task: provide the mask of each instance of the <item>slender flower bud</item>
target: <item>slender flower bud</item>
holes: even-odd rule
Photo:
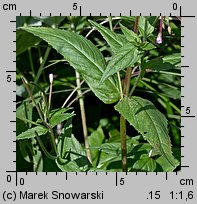
[[[162,33],[163,21],[163,17],[162,15],[160,19],[159,32],[156,39],[156,43],[161,44],[162,42]]]
[[[53,81],[53,74],[51,74],[53,73],[49,74],[49,80],[52,85]]]
[[[162,42],[162,33],[158,33],[158,35],[156,39],[156,43],[161,44]]]

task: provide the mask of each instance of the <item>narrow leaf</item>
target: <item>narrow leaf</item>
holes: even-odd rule
[[[173,65],[178,68],[179,67],[180,69],[181,61],[181,53],[172,53],[174,54],[164,56],[163,59],[164,62],[169,63]]]
[[[126,27],[121,24],[120,25],[121,29],[127,40],[131,42],[141,42],[141,39],[140,38],[134,31],[130,30]]]
[[[116,33],[105,27],[93,21],[89,20],[90,23],[100,32],[104,39],[105,39],[112,49],[112,50],[115,54],[126,42],[127,44],[127,40],[124,38],[125,37],[121,35]]]
[[[48,129],[47,129],[42,126],[36,126],[36,127],[29,129],[27,131],[20,133],[22,134],[17,135],[16,139],[19,140],[23,139],[27,139],[32,138],[37,136],[35,133],[36,131],[39,137],[40,135],[41,136],[47,133]]]
[[[62,110],[61,108],[60,110],[54,113],[49,120],[49,122],[52,126],[53,127],[61,123],[66,120],[70,119],[71,118],[76,114],[72,113],[65,113],[65,109]]]
[[[153,59],[149,61],[148,62],[143,64],[143,68],[145,69],[149,68],[147,69],[153,69],[159,71],[173,69],[176,67],[174,65],[168,62],[164,62],[163,58],[162,57],[158,57],[158,58]]]
[[[75,33],[58,29],[47,28],[41,27],[23,27],[21,28],[41,38],[46,41],[55,49],[61,54],[65,57],[65,58],[70,64],[74,68],[80,73],[86,82],[97,97],[105,103],[109,104],[115,102],[119,100],[120,96],[119,90],[116,85],[116,81],[112,77],[110,78],[102,84],[99,83],[102,76],[106,68],[106,64],[105,60],[103,56],[96,46],[90,41],[83,37]]]
[[[100,126],[93,132],[92,133],[88,138],[88,143],[89,141],[91,155],[92,161],[93,166],[96,166],[97,165],[100,153],[99,149],[97,148],[93,148],[102,144],[105,138],[102,128]]]
[[[171,144],[170,139],[168,134],[167,121],[164,115],[160,112],[156,108],[153,103],[145,99],[143,99],[139,97],[133,97],[131,98],[125,98],[118,103],[115,107],[115,108],[134,128],[142,134],[142,135],[158,153],[164,157],[168,163],[168,167],[169,166],[174,169],[178,166],[179,162],[176,160],[172,154]]]
[[[150,23],[152,20],[151,18],[155,18],[153,20],[154,20],[157,18],[153,17],[144,17],[140,16],[139,20],[139,24],[138,29],[141,35],[144,36],[148,37],[154,30],[154,28]]]
[[[138,48],[133,45],[134,44],[128,43],[119,49],[119,50],[112,58],[107,67],[107,68],[103,74],[102,78],[101,79],[101,83],[103,83],[107,78],[121,70],[122,70],[128,67],[134,66],[134,64],[138,62],[138,60],[142,57],[143,53],[143,52],[138,50]]]

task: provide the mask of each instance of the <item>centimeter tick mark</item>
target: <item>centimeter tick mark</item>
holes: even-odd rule
[[[165,179],[168,180],[168,173],[166,171],[165,175]]]
[[[9,73],[16,73],[16,71],[7,70],[6,72]]]
[[[118,186],[118,173],[116,171],[115,176],[116,174],[115,185]]]
[[[189,165],[181,165],[181,168],[189,168]]]

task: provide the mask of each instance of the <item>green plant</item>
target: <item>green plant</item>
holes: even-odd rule
[[[109,21],[110,28],[105,27],[94,20],[89,20],[85,22],[97,29],[103,37],[107,43],[107,51],[112,55],[107,59],[101,52],[87,37],[89,33],[84,37],[78,33],[77,29],[73,31],[65,30],[58,28],[24,26],[20,28],[23,32],[28,32],[45,41],[53,48],[64,57],[65,60],[80,74],[91,90],[100,100],[106,104],[118,103],[113,107],[120,115],[120,133],[114,130],[110,132],[111,136],[106,143],[105,136],[101,125],[87,138],[89,145],[84,148],[71,133],[73,112],[67,113],[70,110],[64,108],[50,111],[52,90],[52,83],[50,87],[49,101],[47,102],[45,91],[40,88],[42,101],[34,95],[32,93],[24,79],[23,82],[39,115],[40,119],[35,122],[30,118],[27,117],[32,110],[27,110],[27,105],[25,101],[17,112],[17,119],[29,125],[29,129],[17,135],[17,140],[31,139],[36,138],[42,150],[48,158],[54,160],[59,168],[63,171],[92,171],[107,170],[116,171],[120,170],[125,171],[133,171],[137,170],[146,171],[172,171],[176,169],[180,162],[173,156],[168,127],[168,122],[166,118],[155,106],[152,102],[140,96],[134,96],[135,91],[137,86],[146,87],[157,95],[158,102],[173,114],[175,109],[179,113],[177,106],[170,101],[169,97],[162,94],[153,87],[145,82],[149,80],[161,86],[166,87],[165,79],[160,85],[159,80],[151,78],[151,74],[164,73],[164,75],[157,75],[161,78],[174,71],[175,76],[179,76],[180,56],[180,50],[176,49],[169,54],[160,56],[161,55],[157,52],[158,46],[155,42],[156,36],[156,31],[155,27],[160,21],[159,35],[159,43],[161,43],[163,21],[163,17],[127,17],[119,18],[117,24],[113,28],[113,18],[110,17],[106,20]],[[63,122],[66,122],[59,138],[55,144],[54,127]],[[48,152],[40,136],[50,134],[51,152]],[[126,120],[138,132],[139,136],[127,136],[127,125]],[[90,151],[91,159],[87,160],[87,149]],[[115,28],[119,32],[114,32]],[[26,117],[22,116],[25,112]],[[175,126],[177,122],[173,122]]]

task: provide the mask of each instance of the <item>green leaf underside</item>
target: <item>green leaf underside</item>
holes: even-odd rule
[[[178,166],[179,163],[174,157],[172,154],[170,138],[169,138],[167,126],[167,121],[165,117],[162,113],[158,111],[154,105],[154,104],[147,100],[142,98],[133,96],[132,98],[125,98],[118,103],[115,107],[116,110],[138,131],[150,144],[154,149],[157,152],[165,158],[166,162],[172,171],[174,169]]]
[[[126,37],[125,39],[124,36],[121,35],[116,33],[105,27],[97,23],[90,20],[88,21],[100,32],[103,37],[107,42],[110,46],[113,52],[115,53],[126,43],[127,43]]]
[[[137,49],[138,48],[134,46],[130,43],[128,43],[126,44],[120,48],[118,52],[113,56],[106,69],[104,73],[100,83],[101,83],[107,79],[107,78],[121,70],[125,69],[125,68],[134,66],[135,63],[142,57],[143,53]]]
[[[37,132],[38,136],[41,136],[47,133],[48,129],[47,129],[42,126],[36,126],[36,127],[26,130],[28,131],[23,132],[16,137],[17,140],[25,139],[29,139],[34,137],[37,136],[35,132]]]
[[[99,83],[102,76],[106,68],[106,63],[104,58],[101,53],[92,42],[77,34],[72,32],[58,29],[39,27],[23,27],[21,28],[41,38],[46,41],[55,49],[61,54],[65,57],[65,58],[70,64],[74,68],[80,73],[86,82],[97,97],[105,103],[108,104],[113,103],[119,100],[120,96],[119,90],[116,85],[116,80],[111,77],[102,84]]]

